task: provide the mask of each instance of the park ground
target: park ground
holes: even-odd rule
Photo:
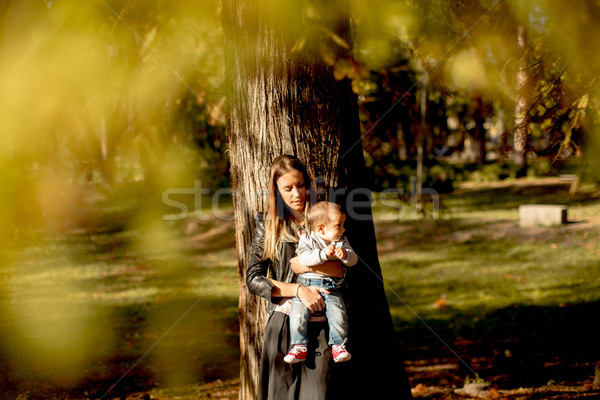
[[[567,399],[600,397],[600,391],[593,386],[595,364],[600,358],[596,321],[600,312],[600,193],[594,186],[582,187],[576,195],[569,195],[569,182],[559,178],[523,179],[484,184],[464,184],[455,192],[441,196],[439,214],[417,215],[408,199],[375,198],[374,213],[379,252],[387,296],[415,399],[460,399],[475,397],[502,399]],[[30,399],[236,399],[238,390],[237,309],[237,266],[231,209],[224,208],[216,219],[208,210],[189,218],[166,223],[176,235],[148,239],[132,226],[118,223],[125,211],[104,206],[104,214],[93,229],[69,229],[29,245],[2,273],[2,313],[0,317],[0,382],[5,398]],[[561,226],[521,228],[518,222],[518,205],[532,203],[567,204],[569,222]]]

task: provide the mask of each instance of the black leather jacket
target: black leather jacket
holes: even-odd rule
[[[258,214],[256,218],[256,223],[252,243],[252,250],[249,264],[246,275],[246,283],[250,293],[260,296],[269,301],[268,308],[269,315],[282,298],[271,296],[273,285],[267,277],[268,276],[277,281],[288,282],[292,281],[294,273],[290,266],[290,259],[296,256],[297,243],[289,242],[280,243],[279,249],[279,260],[272,260],[268,259],[263,261],[262,258],[264,247],[264,238],[265,232],[264,219],[262,214]]]

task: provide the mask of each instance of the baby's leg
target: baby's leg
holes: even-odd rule
[[[292,345],[298,344],[302,344],[306,345],[308,343],[307,330],[307,325],[311,314],[309,309],[303,304],[299,298],[293,297],[290,313],[290,320],[291,342]]]
[[[345,303],[341,294],[337,292],[332,292],[329,294],[322,294],[325,300],[326,306],[325,310],[330,330],[329,337],[329,345],[342,345],[345,341],[347,339],[348,325]]]

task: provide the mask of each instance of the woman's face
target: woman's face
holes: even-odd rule
[[[304,212],[306,196],[306,191],[304,177],[300,171],[296,170],[292,170],[283,175],[276,181],[277,187],[286,205],[292,210],[300,213]]]

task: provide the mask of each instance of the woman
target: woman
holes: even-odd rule
[[[268,300],[269,304],[268,311],[270,315],[265,328],[263,351],[261,357],[261,376],[260,397],[264,399],[280,400],[287,399],[326,399],[330,373],[327,324],[325,321],[309,323],[309,353],[305,362],[292,365],[285,363],[283,359],[290,347],[289,320],[286,312],[289,299],[297,295],[313,314],[324,309],[325,303],[321,294],[322,288],[301,286],[295,283],[295,274],[313,271],[342,278],[345,272],[339,262],[333,261],[309,268],[302,266],[295,255],[300,231],[303,227],[306,214],[309,208],[308,197],[311,181],[304,166],[297,158],[284,154],[275,159],[271,165],[265,214],[258,216],[253,239],[253,248],[246,278],[249,291]]]

